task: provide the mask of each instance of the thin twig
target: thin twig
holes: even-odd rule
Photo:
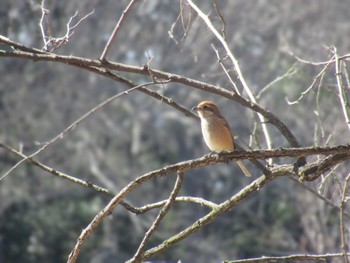
[[[341,248],[343,252],[344,258],[344,263],[349,263],[349,261],[347,255],[348,251],[347,250],[347,244],[345,234],[345,229],[344,212],[344,207],[346,204],[346,197],[349,183],[350,179],[350,173],[349,173],[346,178],[345,181],[343,188],[341,201],[340,204],[340,230],[341,244]]]
[[[105,60],[106,57],[111,47],[112,42],[113,42],[116,37],[118,32],[126,18],[126,17],[132,8],[133,6],[138,0],[131,0],[129,4],[123,12],[112,33],[104,49],[100,58],[100,60]]]
[[[254,103],[256,103],[256,100],[253,94],[247,84],[244,78],[237,60],[232,53],[226,41],[225,40],[212,24],[207,15],[206,15],[200,10],[198,6],[194,4],[192,0],[187,0],[190,5],[198,14],[203,20],[216,37],[220,42],[224,48],[232,62],[233,62],[235,70],[242,85],[250,100]],[[266,124],[267,120],[265,118],[262,114],[258,113],[258,116],[260,120],[265,138],[267,147],[267,149],[272,149],[272,144],[269,132]]]
[[[142,256],[143,253],[147,242],[156,229],[158,225],[159,225],[161,221],[168,212],[170,208],[175,201],[175,199],[180,190],[184,177],[184,173],[181,171],[179,171],[178,174],[174,187],[168,199],[161,210],[159,211],[158,215],[147,232],[146,232],[142,241],[137,251],[131,260],[127,261],[128,262],[132,263],[136,262],[141,262]]]
[[[316,62],[303,59],[294,54],[291,50],[288,50],[287,53],[293,57],[298,61],[304,64],[306,64],[316,66],[320,66],[328,64],[330,61],[328,60],[329,61]],[[339,58],[342,60],[348,60],[350,58],[350,54],[346,54],[342,56]],[[331,61],[331,64],[332,63],[336,62],[335,61],[334,57]]]
[[[40,20],[39,26],[41,31],[42,38],[44,43],[43,50],[46,51],[52,52],[60,47],[64,44],[68,43],[69,39],[73,34],[74,32],[73,30],[83,21],[95,12],[93,10],[80,19],[73,25],[71,25],[72,21],[79,15],[78,11],[75,12],[73,16],[71,16],[66,26],[66,32],[64,36],[62,37],[52,37],[52,33],[51,33],[49,21],[48,17],[49,11],[48,9],[45,9],[45,0],[42,0],[40,7],[41,9],[42,14]],[[45,29],[45,23],[48,28],[49,29]]]
[[[293,105],[299,103],[303,97],[307,94],[313,89],[316,84],[318,80],[322,78],[328,68],[331,64],[334,58],[333,56],[328,62],[328,63],[324,65],[323,69],[316,75],[313,81],[309,87],[304,91],[301,94],[298,99],[297,99],[293,101],[289,101],[287,97],[286,99],[286,101],[289,105]]]
[[[294,63],[284,74],[279,76],[272,81],[266,85],[260,90],[256,96],[256,99],[259,100],[266,91],[267,91],[277,83],[282,80],[288,77],[290,77],[295,74],[296,74],[297,70],[295,69],[296,63]]]
[[[293,177],[287,177],[296,183],[298,185],[305,189],[309,192],[311,193],[323,201],[330,206],[338,211],[340,211],[340,207],[336,204],[331,201],[331,200],[320,194],[315,190],[306,185],[295,178]],[[345,215],[349,218],[350,218],[350,214],[348,212],[344,211],[344,215]]]
[[[41,169],[46,172],[58,177],[65,179],[71,182],[76,183],[83,186],[96,191],[110,196],[114,196],[116,194],[104,188],[94,184],[88,181],[77,178],[57,170],[42,163],[38,161],[33,158],[29,158],[24,154],[5,144],[0,142],[0,148],[3,148],[8,151],[21,158],[27,158],[27,162],[28,162]],[[140,207],[136,207],[126,202],[122,201],[121,205],[131,212],[137,214],[143,214],[151,210],[164,206],[167,200],[163,200],[155,203],[148,204],[144,206]],[[213,209],[218,205],[213,202],[209,201],[199,197],[185,196],[176,197],[176,202],[188,202],[197,204]]]
[[[191,202],[213,209],[217,207],[217,204],[213,202],[209,201],[199,197],[185,196],[179,196],[181,197],[176,197],[176,202]],[[167,201],[168,200],[164,200],[155,203],[144,205],[146,206],[140,207],[138,209],[139,213],[144,213],[150,210],[160,207],[164,206],[164,205]]]
[[[310,261],[319,261],[321,260],[327,262],[327,259],[334,258],[343,257],[343,253],[328,253],[330,254],[314,255],[302,254],[292,255],[277,257],[271,257],[263,256],[258,258],[254,258],[238,260],[229,261],[227,260],[223,262],[225,263],[250,263],[271,262],[276,262],[297,261],[305,260]],[[350,254],[346,254],[349,255],[350,257]]]
[[[241,95],[239,91],[237,86],[231,77],[228,71],[223,63],[221,59],[218,51],[214,44],[211,45],[216,54],[216,55],[218,59],[218,61],[223,70],[233,87],[233,91],[237,93],[239,95]]]
[[[70,181],[84,186],[99,192],[112,196],[115,196],[106,189],[102,187],[92,184],[91,182],[85,181],[69,175],[65,173],[61,172],[41,163],[33,159],[5,144],[0,142],[0,147],[5,149],[10,152],[23,159],[24,159],[34,165],[47,172],[56,176]]]
[[[125,91],[119,93],[115,95],[100,103],[92,109],[83,115],[72,123],[70,125],[57,135],[48,141],[43,143],[41,147],[37,150],[31,154],[19,161],[6,172],[5,172],[3,176],[0,177],[0,181],[2,180],[24,162],[28,160],[30,158],[32,158],[44,150],[44,149],[58,140],[64,138],[65,134],[72,130],[76,127],[82,122],[95,112],[109,103],[121,96],[126,95],[130,92],[145,86],[153,85],[156,83],[154,82],[148,82],[150,83],[146,83],[139,85],[138,85]]]
[[[343,86],[342,76],[341,69],[341,63],[342,63],[338,56],[336,48],[334,48],[334,54],[336,62],[335,63],[335,75],[336,77],[338,90],[340,102],[345,122],[350,132],[350,119],[347,111],[346,102],[346,98]]]
[[[44,27],[44,23],[47,21],[47,17],[49,12],[49,10],[45,9],[45,0],[42,0],[40,8],[41,8],[41,16],[39,25],[44,44],[43,50],[47,51],[48,41],[45,39],[47,38],[47,34]]]
[[[219,17],[222,24],[223,25],[221,31],[223,39],[226,41],[226,23],[223,16],[220,11],[217,5],[216,0],[211,0],[213,6],[215,11]]]

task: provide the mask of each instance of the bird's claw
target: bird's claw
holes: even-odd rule
[[[220,155],[220,153],[213,151],[209,153],[205,156],[210,157],[216,157],[214,158],[218,159]]]

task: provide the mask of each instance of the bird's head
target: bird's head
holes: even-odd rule
[[[191,109],[197,111],[200,117],[202,118],[206,118],[214,116],[216,116],[220,117],[221,115],[220,111],[216,104],[210,101],[202,101],[196,106]]]

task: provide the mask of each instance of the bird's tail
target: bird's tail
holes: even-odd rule
[[[251,177],[251,173],[249,171],[243,163],[242,161],[238,160],[237,159],[237,163],[243,172],[247,177]]]

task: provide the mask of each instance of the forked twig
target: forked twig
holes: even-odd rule
[[[73,30],[83,21],[88,17],[94,13],[94,10],[87,14],[76,22],[76,23],[72,25],[72,21],[79,15],[78,11],[75,12],[73,16],[71,16],[66,26],[66,32],[64,36],[62,37],[52,37],[52,33],[50,27],[48,16],[49,12],[49,10],[45,8],[45,0],[42,0],[40,7],[41,9],[42,14],[40,20],[39,26],[41,31],[42,38],[44,43],[43,50],[46,51],[52,52],[68,42],[70,37],[72,36],[74,32]],[[45,27],[45,23],[48,28],[46,30]]]

